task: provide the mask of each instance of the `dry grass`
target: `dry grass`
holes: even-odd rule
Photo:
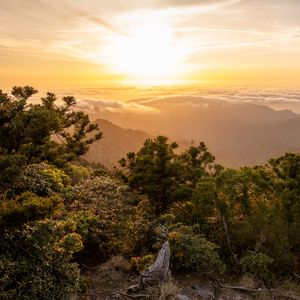
[[[159,288],[160,295],[158,299],[161,300],[170,300],[175,299],[175,298],[179,293],[180,295],[181,290],[177,285],[177,283],[170,277],[168,281],[168,282],[163,285],[162,284]]]
[[[106,265],[108,269],[107,271],[112,270],[118,271],[125,272],[125,273],[129,271],[131,267],[131,264],[122,256],[120,255],[119,255],[112,257],[106,264]]]
[[[88,290],[98,291],[102,291],[111,292],[117,290],[122,290],[127,288],[130,284],[129,279],[130,281],[130,275],[128,272],[131,266],[129,262],[125,258],[121,256],[115,256],[109,260],[98,267],[89,271],[84,274],[84,278],[88,286]]]
[[[285,299],[289,299],[287,300],[294,299],[300,299],[300,287],[299,283],[288,280],[278,284],[277,288],[268,290],[268,289],[264,290],[260,293],[256,295],[255,299],[260,300]]]

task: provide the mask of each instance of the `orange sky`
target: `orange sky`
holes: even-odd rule
[[[300,87],[300,2],[296,0],[274,0],[270,1],[248,0],[151,0],[147,1],[99,0],[0,0],[0,88],[7,89],[14,85],[30,84],[38,88],[57,88],[90,87],[118,85],[143,85],[186,84],[226,86],[255,86]]]

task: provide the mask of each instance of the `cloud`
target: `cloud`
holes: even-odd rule
[[[96,95],[98,94],[117,92],[112,89],[91,89],[87,91],[77,91],[75,96],[79,99],[77,108],[91,114],[95,114],[104,112],[133,113],[141,114],[146,113],[156,114],[164,110],[167,106],[180,109],[180,107],[205,107],[209,105],[219,106],[229,103],[244,103],[258,105],[265,105],[278,110],[285,109],[290,109],[300,114],[300,89],[270,89],[238,88],[207,88],[203,87],[199,88],[195,87],[191,88],[157,88],[148,89],[128,88],[120,90],[118,95],[116,94],[116,100],[107,100],[99,99]],[[126,101],[121,99],[125,98],[129,99],[133,94],[139,97]],[[71,91],[69,94],[73,94]]]
[[[157,113],[160,111],[154,108],[136,103],[129,103],[113,100],[108,100],[84,99],[80,101],[78,101],[77,108],[78,109],[90,114],[95,114],[107,111],[118,113],[125,113],[132,112],[141,114],[146,113]]]
[[[161,95],[157,95],[154,97],[145,97],[142,99],[136,99],[131,101],[144,106],[154,107],[158,109],[162,106],[167,106],[180,107],[184,106],[193,107],[204,107],[210,105],[222,105],[228,103],[244,103],[258,105],[265,105],[275,109],[290,109],[300,114],[300,89],[266,89],[244,88],[229,88],[225,89],[209,88],[196,88],[188,90],[174,92],[172,96]]]
[[[0,0],[0,43],[7,48],[0,47],[0,57],[10,56],[10,68],[6,62],[6,70],[14,70],[16,64],[26,66],[26,62],[41,59],[40,72],[43,72],[42,62],[46,65],[54,58],[75,61],[82,65],[82,73],[89,72],[89,66],[93,64],[100,69],[101,77],[121,78],[131,80],[129,73],[120,68],[111,65],[122,52],[122,45],[126,39],[122,39],[124,35],[133,36],[137,29],[149,26],[159,20],[170,35],[170,49],[179,54],[178,62],[171,65],[179,66],[180,72],[171,80],[199,78],[207,71],[221,70],[220,80],[227,78],[242,66],[246,71],[255,69],[267,79],[271,69],[280,72],[283,68],[292,74],[293,80],[290,86],[295,85],[300,68],[299,50],[300,38],[299,1],[291,0],[285,2],[278,0],[261,2],[257,0],[250,1],[240,0],[160,0],[138,1],[110,0]],[[114,56],[111,49],[117,44]],[[282,79],[290,83],[290,78]],[[251,81],[260,81],[256,78]]]

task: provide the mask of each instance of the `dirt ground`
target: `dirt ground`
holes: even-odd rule
[[[252,275],[247,274],[239,278],[227,278],[221,283],[214,278],[207,275],[205,276],[197,274],[172,274],[172,279],[164,286],[154,287],[137,294],[127,295],[126,292],[127,288],[139,282],[139,274],[130,270],[130,264],[121,257],[115,257],[105,263],[86,271],[83,275],[86,289],[81,295],[72,295],[69,300],[96,300],[139,299],[162,300],[209,300],[213,299],[220,300],[249,300],[253,299],[264,300],[272,299],[293,300],[300,300],[300,286],[299,282],[287,282],[278,284],[277,288],[269,289],[262,287]],[[245,287],[251,290],[262,289],[259,291],[253,292],[234,289],[231,287]]]

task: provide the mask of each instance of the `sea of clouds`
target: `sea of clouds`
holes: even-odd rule
[[[300,114],[300,89],[278,89],[266,88],[262,89],[256,88],[221,88],[189,87],[117,87],[107,88],[101,88],[67,89],[54,91],[59,98],[69,95],[75,96],[77,100],[77,108],[85,111],[88,113],[94,113],[106,111],[122,113],[122,112],[141,113],[159,113],[159,105],[164,105],[169,104],[181,106],[200,106],[214,104],[222,104],[230,102],[235,103],[248,103],[268,106],[276,110],[283,110],[287,109]],[[38,96],[45,94],[42,90]]]

